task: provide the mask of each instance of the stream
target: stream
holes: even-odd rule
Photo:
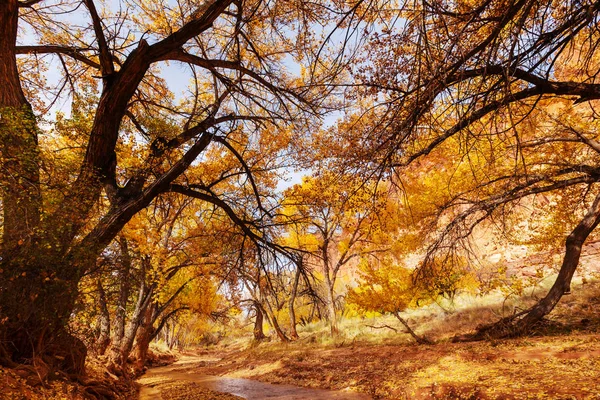
[[[293,400],[307,399],[322,400],[336,399],[353,400],[367,400],[371,398],[367,395],[348,391],[337,391],[305,388],[289,385],[263,383],[256,380],[207,375],[200,373],[194,372],[193,365],[206,360],[205,358],[190,356],[185,356],[177,362],[171,365],[149,369],[138,381],[141,387],[139,400],[159,400],[163,399],[158,388],[161,384],[169,382],[192,382],[204,388],[218,392],[232,394],[249,400],[270,399]]]

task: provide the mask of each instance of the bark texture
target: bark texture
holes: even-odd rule
[[[101,355],[105,353],[110,343],[110,316],[107,305],[106,295],[100,279],[97,279],[97,285],[98,295],[97,299],[98,317],[98,324],[99,330],[96,342],[96,352]]]
[[[254,304],[255,315],[255,319],[253,331],[254,340],[257,342],[263,341],[266,337],[263,330],[263,315],[260,304],[256,302]]]

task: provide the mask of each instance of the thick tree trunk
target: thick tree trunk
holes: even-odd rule
[[[96,343],[96,352],[100,355],[104,354],[110,343],[110,316],[107,305],[106,294],[99,278],[97,282],[98,295],[97,299],[98,315],[98,323],[99,331]]]
[[[26,243],[31,241],[35,230],[39,226],[40,216],[41,198],[39,176],[39,154],[36,122],[30,106],[23,93],[17,67],[15,50],[18,24],[18,0],[0,0],[0,166],[2,170],[0,174],[0,186],[4,211],[3,230],[3,257],[11,256]]]
[[[122,119],[129,103],[151,64],[211,27],[213,22],[230,5],[230,1],[211,2],[203,13],[169,37],[151,46],[143,39],[117,72],[110,69],[110,50],[102,48],[100,54],[103,77],[103,89],[95,114],[84,158],[77,179],[64,188],[65,195],[60,204],[41,218],[41,201],[36,120],[22,90],[15,56],[19,5],[27,5],[17,0],[0,0],[0,171],[0,195],[2,199],[2,238],[0,252],[0,322],[0,362],[31,363],[34,357],[46,357],[46,363],[68,372],[82,373],[86,349],[81,350],[82,343],[68,334],[66,327],[74,307],[79,282],[85,269],[94,263],[96,257],[134,215],[149,204],[156,196],[168,190],[171,183],[184,172],[213,139],[207,131],[215,122],[213,115],[195,130],[198,139],[172,168],[144,188],[153,166],[162,165],[164,149],[154,151],[149,164],[137,178],[129,181],[134,183],[119,191],[119,200],[81,240],[82,228],[89,223],[90,213],[100,196],[102,187],[113,184],[116,159],[115,149]],[[101,27],[95,31],[97,42],[101,48],[102,33]]]
[[[0,328],[0,345],[8,359],[0,360],[0,363],[9,364],[13,362],[21,364],[30,364],[37,357],[42,359],[50,368],[59,370],[72,374],[83,374],[87,350],[82,342],[69,334],[66,328],[78,293],[76,284],[71,280],[62,280],[60,275],[49,279],[43,277],[48,266],[42,264],[38,269],[38,275],[34,272],[32,264],[27,264],[31,272],[16,278],[0,290],[0,304],[2,317],[5,321]],[[2,263],[1,268],[13,268],[12,263]]]
[[[255,320],[253,332],[254,340],[257,342],[263,341],[266,337],[263,330],[263,314],[261,310],[261,306],[256,302],[254,302],[254,306],[256,317],[255,315]]]
[[[547,295],[528,311],[515,316],[508,317],[480,329],[473,335],[455,338],[457,340],[471,340],[484,339],[488,337],[493,337],[497,338],[515,336],[528,333],[541,319],[552,311],[563,295],[570,292],[570,286],[572,278],[578,266],[582,248],[585,241],[589,235],[597,226],[600,222],[600,195],[598,195],[593,204],[580,222],[568,236],[565,243],[565,253],[560,271],[555,282]]]
[[[126,309],[129,298],[131,285],[130,280],[131,258],[129,251],[127,240],[123,237],[119,237],[118,241],[120,249],[119,270],[117,275],[119,284],[119,293],[113,326],[114,326],[111,340],[116,348],[120,348],[121,343],[125,333],[125,327]]]
[[[135,361],[134,367],[136,374],[142,373],[146,362],[150,343],[154,335],[154,323],[157,317],[158,309],[158,303],[152,303],[150,307],[148,307],[144,315],[135,337],[135,345],[133,353],[133,357]]]
[[[80,372],[82,368],[81,356],[85,357],[85,351],[81,349],[81,343],[67,333],[65,328],[76,293],[76,284],[61,279],[70,275],[70,271],[65,270],[68,266],[51,251],[47,250],[48,242],[40,243],[38,234],[41,202],[39,175],[39,154],[36,122],[30,106],[23,93],[17,67],[15,49],[18,25],[18,0],[0,0],[0,193],[3,208],[2,235],[0,254],[0,321],[0,346],[7,362],[26,362],[35,356],[45,358],[45,362],[72,372]],[[52,361],[45,356],[53,351],[59,352],[61,359]]]

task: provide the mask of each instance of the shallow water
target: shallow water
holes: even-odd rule
[[[211,376],[193,372],[193,364],[203,360],[193,357],[186,357],[177,363],[169,366],[150,369],[138,382],[142,385],[140,393],[140,400],[161,400],[160,391],[152,386],[163,382],[193,382],[205,388],[219,392],[232,394],[250,400],[270,399],[293,400],[309,399],[320,400],[340,399],[355,400],[367,400],[371,398],[366,395],[348,391],[336,391],[304,388],[288,385],[270,384],[248,379]]]

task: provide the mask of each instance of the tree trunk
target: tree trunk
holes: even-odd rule
[[[145,313],[144,312],[147,306],[141,305],[140,307],[136,308],[130,322],[127,326],[127,328],[120,347],[119,349],[120,361],[122,365],[126,362],[128,357],[132,350],[135,337],[140,326]]]
[[[130,292],[130,280],[131,258],[129,252],[127,240],[122,236],[118,239],[120,250],[119,268],[117,277],[119,284],[119,294],[117,302],[113,327],[112,342],[115,347],[119,348],[125,333],[125,324],[127,301],[128,303]]]
[[[327,274],[326,277],[326,302],[327,316],[330,326],[331,337],[339,335],[339,330],[337,320],[337,316],[335,306],[335,299],[332,284]]]
[[[565,254],[561,268],[555,282],[547,295],[528,311],[517,315],[505,318],[495,323],[479,329],[475,334],[456,338],[456,340],[476,340],[491,337],[497,338],[515,336],[528,333],[542,318],[552,311],[564,294],[570,293],[570,286],[572,278],[578,266],[582,248],[585,241],[589,235],[597,226],[600,222],[600,195],[598,195],[593,204],[580,222],[568,236],[565,242]]]
[[[325,240],[322,248],[323,272],[325,281],[326,303],[327,315],[330,327],[331,336],[334,337],[338,335],[339,331],[337,323],[337,317],[335,307],[334,285],[335,281],[331,276],[332,271],[331,271],[329,255],[329,242]]]
[[[36,121],[29,103],[24,96],[18,72],[15,52],[18,24],[18,0],[0,0],[0,7],[0,160],[2,171],[0,175],[0,186],[4,211],[3,230],[3,258],[23,247],[23,243],[30,242],[40,221],[41,197],[39,175],[39,154]]]
[[[273,314],[271,318],[272,325],[277,335],[281,342],[289,342],[290,340],[285,334],[279,325],[277,319]]]
[[[125,365],[133,347],[133,346],[138,329],[142,323],[143,319],[152,299],[153,290],[153,286],[148,287],[144,281],[144,274],[142,271],[142,281],[140,285],[139,294],[134,311],[125,331],[123,338],[118,346],[115,345],[111,346],[110,353],[110,368],[116,372],[121,372]]]
[[[267,318],[268,321],[275,331],[280,341],[285,342],[289,342],[290,340],[285,334],[278,323],[277,319],[268,301],[264,301],[267,306],[266,309],[261,303],[261,306],[263,313]]]
[[[167,341],[167,345],[168,343],[169,350],[172,350],[175,344],[175,330],[176,326],[175,324],[171,324],[173,325],[167,327],[168,336]]]
[[[151,64],[211,27],[213,22],[232,2],[220,1],[210,3],[204,13],[168,38],[152,46],[142,39],[116,73],[110,67],[110,51],[101,51],[100,61],[103,78],[103,88],[96,110],[85,153],[77,178],[64,188],[61,202],[41,218],[41,201],[36,120],[22,90],[16,57],[19,6],[31,6],[18,0],[0,0],[0,192],[2,207],[2,237],[0,255],[0,363],[31,363],[34,357],[46,357],[45,362],[66,372],[82,374],[85,355],[82,343],[67,333],[67,324],[74,308],[79,281],[87,268],[94,263],[97,256],[135,214],[148,205],[158,195],[168,190],[171,183],[186,170],[213,139],[207,129],[216,123],[213,115],[198,127],[199,138],[169,170],[142,191],[152,168],[144,168],[138,179],[129,179],[136,185],[128,185],[104,216],[88,231],[87,226],[103,187],[113,184],[116,158],[115,149],[122,119],[129,103]],[[164,161],[163,149],[152,153],[151,161],[155,167]],[[102,33],[98,28],[96,40],[100,44]]]
[[[299,338],[296,327],[296,320],[294,304],[297,294],[298,287],[301,270],[302,266],[298,264],[296,271],[292,288],[288,306],[289,310],[290,326],[290,339],[295,340]]]
[[[72,337],[65,329],[77,292],[77,284],[62,278],[71,278],[72,270],[46,246],[54,243],[40,242],[38,233],[40,222],[41,197],[39,175],[39,154],[36,122],[30,106],[23,93],[17,67],[15,50],[18,25],[18,0],[0,0],[0,171],[0,195],[2,199],[2,239],[0,251],[0,321],[0,346],[7,362],[31,362],[34,356],[44,358],[47,364],[74,373],[81,373],[85,352],[80,341]],[[46,355],[56,351],[61,359],[51,360]]]
[[[253,332],[254,339],[257,343],[265,339],[266,337],[263,330],[263,314],[261,310],[261,306],[257,303],[259,302],[254,302],[254,307],[256,315],[255,320]]]
[[[572,278],[578,266],[582,248],[585,241],[589,235],[597,226],[600,222],[600,195],[599,195],[585,216],[569,235],[565,242],[565,254],[562,265],[556,280],[546,297],[531,309],[520,322],[522,331],[527,331],[537,322],[546,315],[550,313],[563,295],[571,292],[570,286]]]
[[[96,351],[99,355],[103,355],[110,343],[110,316],[107,305],[106,295],[100,279],[98,277],[97,282],[98,295],[97,300],[99,333],[96,342]]]
[[[134,367],[137,375],[143,372],[146,361],[150,343],[154,335],[154,325],[158,308],[158,303],[153,303],[145,312],[141,323],[137,331],[135,338],[135,345],[133,353],[133,357],[135,361]]]
[[[0,326],[0,346],[5,358],[0,362],[9,365],[13,362],[21,364],[30,364],[38,356],[51,368],[72,374],[83,374],[87,350],[84,344],[66,330],[78,293],[78,277],[74,277],[77,273],[71,265],[53,263],[51,258],[42,257],[44,253],[35,255],[25,264],[19,258],[15,259],[2,260],[0,268],[4,277],[0,283],[0,318],[4,321]],[[9,275],[19,275],[5,279]]]

